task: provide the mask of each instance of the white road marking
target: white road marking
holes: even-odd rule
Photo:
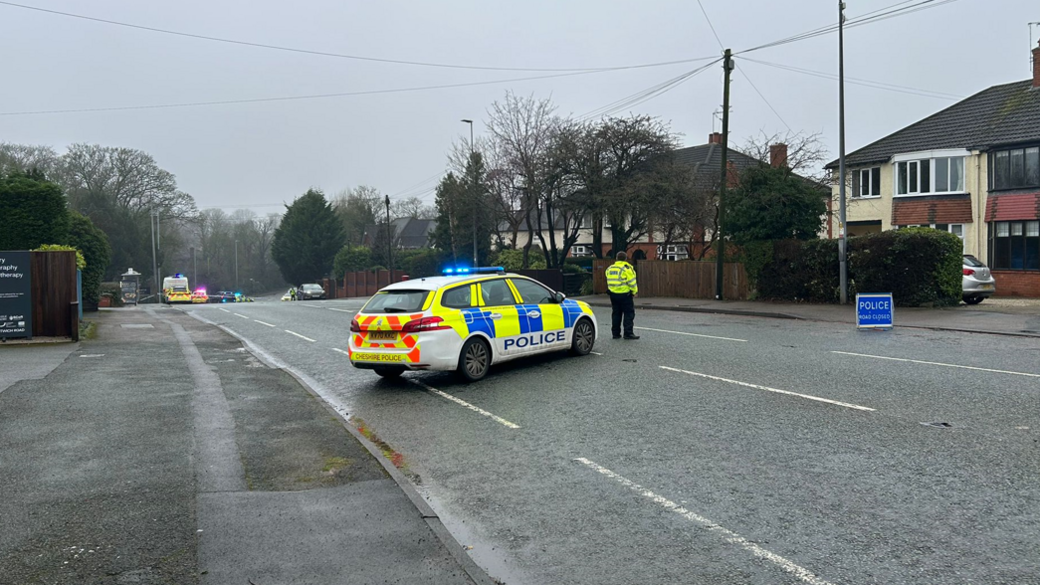
[[[605,354],[599,353],[601,352],[590,351],[591,354],[599,356],[603,356]]]
[[[1040,374],[1029,373],[977,367],[910,359],[881,356],[839,351],[833,351],[830,353],[885,360],[905,362],[926,365],[932,365],[996,373],[1024,376],[1029,377],[1040,378]]]
[[[776,393],[793,396],[840,406],[853,409],[867,411],[875,411],[875,409],[863,406],[828,399],[810,395],[753,384],[695,372],[664,366],[659,366],[661,369],[691,375],[742,386]]]
[[[721,535],[726,542],[737,545],[759,558],[770,562],[804,582],[813,585],[832,585],[831,583],[817,576],[807,569],[779,555],[761,547],[753,542],[703,516],[699,515],[672,501],[659,495],[620,475],[585,458],[577,458],[576,461],[605,476],[614,480],[633,491],[647,498],[665,509],[699,525],[710,531]]]
[[[298,333],[294,332],[290,330],[283,330],[286,332],[290,334],[305,340],[309,342],[314,342],[317,340],[302,335]]]
[[[319,309],[324,307],[318,305],[306,304],[302,304],[299,306],[310,308],[315,308]]]
[[[349,358],[349,352],[338,348],[333,347],[332,350],[337,352],[348,356]]]
[[[262,321],[253,319],[255,322],[268,327],[275,327],[275,325]]]
[[[227,313],[231,313],[232,312],[228,310],[223,308],[219,308],[219,310],[220,310]]]
[[[232,313],[236,316],[244,319],[248,319],[250,318],[246,316],[241,314],[236,313]]]
[[[634,327],[634,329],[675,334],[682,335],[714,339],[741,342],[746,342],[749,340],[743,339],[732,338],[700,334],[684,332],[643,327]]]
[[[331,307],[328,307],[329,310],[347,313],[356,314],[360,309],[361,308],[352,310],[335,308]]]
[[[409,381],[423,388],[429,392],[437,395],[456,403],[482,415],[486,416],[507,427],[513,429],[518,429],[521,427],[513,423],[500,417],[449,394],[432,387],[418,380],[410,379]]]
[[[105,354],[82,354],[78,356],[81,358],[95,358],[104,357]]]

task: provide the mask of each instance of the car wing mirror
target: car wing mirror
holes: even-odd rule
[[[563,292],[555,292],[553,297],[555,302],[559,304],[565,301],[567,297],[566,296]]]

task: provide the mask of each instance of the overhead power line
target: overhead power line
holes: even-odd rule
[[[845,81],[851,84],[919,96],[950,100],[957,100],[962,99],[966,96],[924,89],[846,76]],[[788,71],[831,80],[839,79],[837,74],[813,70],[787,65],[775,63],[744,57],[744,61]]]
[[[576,72],[462,83],[415,87],[319,94],[228,100],[218,100],[161,104],[61,109],[0,112],[0,116],[37,115],[140,110],[144,110],[260,103],[307,100],[370,95],[402,93],[446,89],[499,84],[603,73],[608,71],[580,71]]]
[[[720,37],[712,23],[710,18],[707,13],[703,5],[702,0],[697,0],[698,4],[703,15],[720,48],[721,49],[725,49],[724,45]]]
[[[596,109],[579,116],[579,119],[584,120],[607,116],[643,103],[659,96],[669,91],[719,62],[721,58],[712,62],[674,77]]]
[[[538,72],[614,71],[619,70],[658,67],[713,59],[715,57],[706,57],[610,67],[592,67],[554,68],[486,66],[418,61],[338,53],[225,38],[152,27],[48,9],[5,1],[0,1],[1,5],[133,29],[175,36],[228,44],[326,57],[390,64],[455,69],[494,71]]]
[[[935,8],[958,1],[959,0],[919,0],[913,5],[905,6],[910,0],[903,1],[865,14],[848,20],[845,25],[846,29],[858,27],[925,10]],[[738,55],[779,46],[830,34],[838,30],[838,25],[835,23],[750,48],[734,53]]]

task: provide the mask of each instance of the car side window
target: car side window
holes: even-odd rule
[[[441,305],[445,307],[458,309],[469,308],[474,305],[471,292],[471,286],[467,284],[447,290],[442,294]]]
[[[553,302],[553,295],[551,291],[545,287],[532,281],[524,279],[513,279],[512,282],[520,296],[524,304],[547,304]]]
[[[505,279],[496,279],[493,280],[481,282],[481,292],[485,306],[515,305],[516,301]]]

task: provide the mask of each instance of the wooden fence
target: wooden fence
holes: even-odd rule
[[[77,340],[79,335],[76,253],[71,251],[56,251],[52,252],[30,252],[33,337],[69,337]]]
[[[672,261],[643,260],[635,264],[640,297],[665,297],[707,299],[715,299],[715,286],[716,266],[714,262]],[[726,300],[746,300],[748,296],[748,283],[743,265],[738,263],[725,263],[724,268],[723,295]],[[595,294],[603,294],[607,292],[605,269],[614,262],[610,260],[596,260],[593,264],[593,286]]]
[[[394,282],[402,282],[407,276],[403,271],[395,270],[392,275],[389,270],[380,270],[375,272],[371,271],[346,272],[343,279],[324,279],[323,286],[329,299],[330,298],[368,297],[375,294],[378,290]]]

